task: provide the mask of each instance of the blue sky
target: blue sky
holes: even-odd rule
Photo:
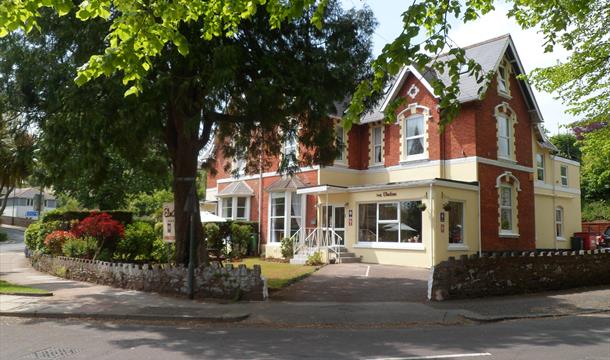
[[[538,67],[548,66],[566,58],[568,54],[565,50],[558,48],[553,53],[547,54],[543,51],[543,36],[538,34],[536,30],[522,30],[513,19],[509,19],[506,15],[508,8],[506,4],[499,2],[496,9],[473,23],[465,24],[458,21],[452,21],[453,28],[448,36],[460,46],[464,46],[505,34],[510,33],[514,41],[521,60],[526,71],[530,71]],[[366,4],[373,10],[379,24],[373,38],[375,55],[379,54],[384,45],[395,38],[402,31],[402,23],[401,14],[407,7],[410,1],[383,0],[341,0],[345,8],[359,8]],[[571,116],[565,113],[565,106],[551,94],[539,92],[534,89],[535,95],[543,116],[546,128],[553,134],[567,131],[563,129],[559,130],[559,126],[573,122]]]

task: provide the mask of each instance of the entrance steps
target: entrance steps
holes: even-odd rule
[[[339,252],[339,259],[338,263],[360,263],[362,259],[353,252],[349,252],[347,248],[342,246],[340,247],[335,247],[335,252],[329,250],[329,255],[332,257],[336,257],[336,253]],[[290,264],[294,264],[303,265],[307,263],[309,256],[316,252],[313,250],[309,251],[300,253],[294,255],[292,259],[290,259]]]

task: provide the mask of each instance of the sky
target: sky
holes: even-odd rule
[[[452,21],[452,29],[448,36],[460,46],[465,46],[506,34],[511,34],[526,73],[536,68],[548,66],[567,58],[569,53],[558,46],[553,53],[544,53],[543,49],[544,37],[534,29],[526,30],[521,29],[514,20],[507,17],[508,6],[502,2],[497,2],[496,9],[475,21],[465,24],[458,21]],[[372,9],[379,24],[373,36],[374,48],[374,55],[379,54],[384,45],[394,39],[402,31],[402,23],[401,14],[407,7],[410,2],[393,0],[341,0],[345,8],[361,8],[365,3]],[[534,87],[533,91],[544,119],[544,126],[553,134],[560,132],[565,133],[566,129],[559,126],[571,123],[573,118],[565,113],[566,107],[551,94],[537,91]]]

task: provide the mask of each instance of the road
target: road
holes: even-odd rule
[[[2,227],[0,231],[7,233],[9,240],[5,243],[0,243],[0,252],[19,251],[23,251],[24,247],[23,238],[24,231],[22,230],[10,228]]]
[[[133,323],[89,322],[70,320],[51,321],[4,318],[0,320],[1,359],[8,359],[182,359],[425,359],[527,359],[546,360],[571,359],[610,360],[610,315],[605,315],[582,316],[458,326],[394,329],[340,329],[250,328],[237,325],[186,325]]]

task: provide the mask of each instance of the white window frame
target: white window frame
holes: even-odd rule
[[[500,113],[496,115],[498,130],[497,132],[498,136],[498,158],[501,159],[512,160],[512,146],[513,140],[512,121],[505,113]],[[507,142],[507,154],[502,154],[502,148],[500,144],[503,139]],[[506,130],[507,134],[502,134],[501,129],[500,122],[504,122],[506,126]]]
[[[336,142],[337,145],[338,143],[337,139],[338,140],[340,140],[341,149],[338,155],[335,159],[335,163],[344,164],[346,163],[347,157],[347,150],[346,133],[344,128],[340,123],[335,126]]]
[[[500,95],[504,95],[509,97],[511,96],[510,85],[510,76],[511,70],[510,63],[504,58],[500,63],[498,67],[497,74],[497,90]]]
[[[560,183],[562,187],[568,187],[569,184],[568,179],[568,167],[565,165],[560,165]],[[565,175],[562,173],[565,168]]]
[[[507,184],[503,184],[498,188],[500,189],[499,194],[499,200],[500,216],[499,218],[500,222],[499,227],[499,231],[500,235],[515,235],[515,210],[514,191],[513,186]],[[510,229],[503,229],[502,224],[502,210],[506,210],[506,209],[510,210]],[[510,206],[503,205],[502,197],[503,189],[508,189],[510,192]]]
[[[404,134],[403,132],[404,159],[405,161],[416,160],[427,159],[427,143],[426,139],[427,127],[426,114],[412,114],[404,119],[403,122]],[[422,125],[422,134],[414,136],[408,136],[408,121],[412,121],[421,117]],[[410,155],[409,152],[409,148],[408,144],[410,140],[419,139],[417,138],[422,138],[422,153]]]
[[[357,220],[356,229],[356,242],[354,246],[356,248],[389,248],[400,249],[421,250],[425,250],[423,242],[424,226],[422,214],[422,227],[420,235],[421,241],[416,243],[414,242],[402,242],[400,227],[398,231],[398,242],[389,242],[379,241],[379,224],[392,224],[396,223],[399,227],[401,223],[401,219],[400,202],[416,202],[418,201],[423,203],[423,199],[401,199],[394,201],[383,201],[379,202],[371,201],[356,203],[357,214],[356,215]],[[375,241],[365,242],[360,242],[358,233],[360,228],[359,219],[360,205],[364,205],[367,204],[376,204],[376,234]],[[395,204],[397,211],[397,219],[393,220],[380,220],[379,217],[380,213],[379,206],[385,204]]]
[[[545,157],[543,153],[536,153],[536,158],[535,156],[536,164],[536,180],[539,182],[544,182],[545,180]],[[542,178],[540,178],[540,174],[542,174]]]
[[[555,229],[556,239],[559,240],[566,240],[564,234],[564,212],[563,207],[559,206],[555,208]],[[559,220],[557,216],[559,212]]]
[[[272,245],[279,246],[282,239],[276,239],[274,242],[272,232],[274,231],[273,226],[273,219],[283,218],[284,226],[284,237],[291,236],[291,221],[294,216],[291,216],[292,198],[293,191],[287,191],[283,192],[273,192],[269,193],[268,219],[267,245]],[[282,194],[284,198],[284,214],[281,216],[272,216],[273,197],[279,194]],[[302,227],[306,227],[306,207],[307,199],[306,194],[296,194],[301,197],[301,219]]]
[[[384,132],[383,125],[377,126],[372,127],[371,132],[372,156],[371,161],[371,165],[383,165],[384,163],[383,145],[384,141]],[[375,134],[378,130],[379,134],[379,143],[376,142],[376,138]],[[377,161],[376,151],[379,150],[380,157],[380,161]]]
[[[282,152],[285,157],[289,154],[294,154],[294,158],[298,163],[298,158],[299,154],[298,149],[298,136],[295,134],[289,138],[285,139],[284,143],[283,144],[283,152]],[[291,160],[290,164],[288,165],[293,165]]]
[[[459,204],[462,208],[461,231],[461,243],[449,243],[448,248],[450,250],[468,250],[468,247],[465,241],[465,235],[466,233],[465,228],[466,210],[465,201],[461,200],[448,200],[449,203],[454,203]],[[450,225],[451,221],[449,213],[447,214],[448,220],[447,218],[448,236],[448,242],[451,235],[451,230]]]
[[[220,197],[218,213],[223,217],[232,220],[239,220],[250,221],[250,210],[251,196],[233,196],[231,197]],[[245,211],[245,217],[237,217],[237,210],[238,198],[246,198]],[[231,212],[230,216],[225,216],[225,201],[230,202],[231,204]]]

